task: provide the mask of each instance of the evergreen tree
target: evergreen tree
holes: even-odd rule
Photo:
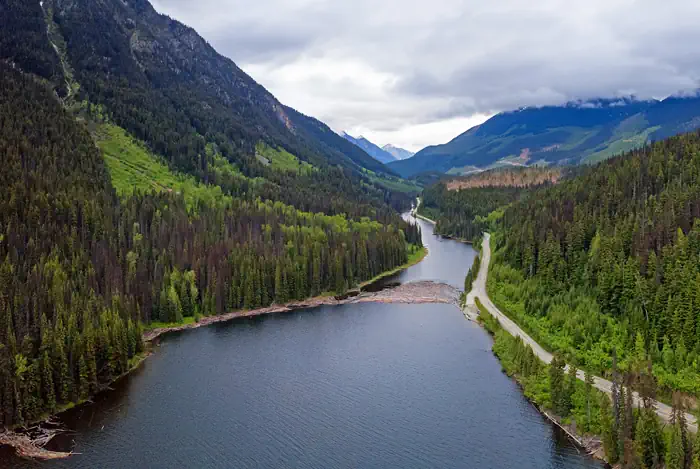
[[[584,428],[585,431],[591,431],[591,424],[592,420],[591,409],[593,394],[593,390],[594,378],[588,369],[585,371],[584,388],[584,392],[586,404],[586,425]]]
[[[562,406],[562,410],[565,411],[564,416],[569,415],[571,411],[572,405],[572,398],[576,391],[577,379],[577,369],[575,365],[570,365],[568,372],[568,377],[563,397]]]
[[[603,443],[607,459],[609,463],[614,465],[619,461],[618,434],[615,425],[613,410],[611,407],[610,401],[607,395],[602,395],[600,399],[600,418],[603,437]]]
[[[649,469],[657,469],[662,467],[665,453],[665,444],[663,432],[657,416],[653,408],[641,408],[639,414],[635,434],[636,451],[645,467]]]
[[[549,377],[550,391],[552,404],[552,408],[561,416],[566,416],[568,413],[567,399],[566,395],[567,391],[566,387],[564,370],[565,366],[565,362],[556,354],[550,364]]]
[[[49,355],[46,349],[42,355],[41,364],[42,392],[45,406],[49,411],[53,411],[56,406],[56,398],[53,377],[53,372]]]
[[[666,469],[685,469],[685,452],[683,447],[682,436],[680,427],[677,423],[672,425],[669,434],[668,447],[666,457]]]

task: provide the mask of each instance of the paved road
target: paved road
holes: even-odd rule
[[[545,363],[551,363],[553,356],[538,344],[513,321],[500,311],[489,298],[486,289],[486,282],[491,253],[490,246],[490,235],[486,233],[483,239],[480,270],[476,279],[473,283],[471,292],[467,295],[464,312],[465,316],[472,319],[479,314],[475,302],[477,297],[490,314],[497,318],[504,330],[514,336],[518,336],[533,349],[534,353]],[[656,401],[657,414],[666,422],[670,422],[672,411],[671,406]],[[611,395],[612,382],[599,377],[594,377],[594,387]],[[691,414],[686,413],[686,419],[691,430],[697,433],[697,422],[695,417]],[[584,371],[579,371],[577,376],[580,380],[584,380]],[[635,392],[635,401],[638,401],[638,396]]]
[[[422,201],[420,197],[418,197],[417,200],[416,206],[411,210],[411,214],[415,217],[420,218],[426,221],[435,225],[436,223],[435,221],[431,219],[417,213]]]

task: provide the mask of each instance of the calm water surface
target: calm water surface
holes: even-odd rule
[[[82,453],[61,462],[40,463],[17,460],[7,450],[0,454],[0,467],[86,468],[476,468],[598,468],[602,466],[580,453],[525,400],[516,384],[503,374],[490,350],[491,340],[480,327],[466,320],[455,306],[445,305],[361,304],[320,308],[235,321],[168,336],[142,368],[88,405],[61,416],[76,433],[55,443]],[[432,237],[430,225],[423,224],[424,238],[431,252],[424,262],[395,277],[392,281],[439,280],[459,286],[475,254],[469,246]]]
[[[405,283],[413,281],[428,280],[445,283],[460,289],[464,288],[464,279],[473,262],[476,252],[471,246],[433,234],[433,229],[432,225],[418,218],[417,222],[420,226],[422,231],[424,244],[428,248],[429,254],[422,262],[393,276],[387,277],[381,281],[384,285],[396,282]],[[406,214],[405,218],[409,219]]]

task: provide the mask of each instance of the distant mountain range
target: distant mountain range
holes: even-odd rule
[[[406,178],[427,171],[456,174],[465,174],[487,168],[510,165],[521,166],[536,164],[581,164],[594,163],[641,146],[648,142],[700,128],[700,95],[685,97],[672,97],[662,100],[639,101],[633,98],[619,99],[601,99],[583,102],[573,102],[565,105],[521,109],[496,115],[481,125],[472,128],[446,144],[427,147],[411,158],[389,164],[390,168]]]
[[[410,158],[415,155],[415,152],[412,152],[399,147],[397,147],[391,144],[388,144],[384,146],[383,145],[382,150],[392,155],[396,160],[402,160]]]
[[[342,131],[341,136],[350,142],[362,149],[371,156],[378,161],[385,164],[396,161],[398,160],[391,154],[365,138],[361,136],[359,137],[354,137]]]
[[[414,153],[390,144],[380,147],[362,136],[354,137],[346,132],[342,132],[341,136],[362,149],[371,156],[378,161],[385,164],[412,157]]]

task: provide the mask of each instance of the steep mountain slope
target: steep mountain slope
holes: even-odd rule
[[[12,0],[0,3],[0,32],[0,60],[6,60],[13,64],[19,61],[25,71],[39,75],[55,83],[63,83],[63,73],[58,56],[46,39],[47,26],[43,14],[42,7],[39,2],[24,2],[17,0]]]
[[[415,155],[415,153],[393,145],[392,144],[388,144],[384,146],[381,149],[395,157],[395,159],[400,160],[407,159]]]
[[[148,144],[156,153],[166,156],[180,169],[192,170],[207,143],[215,143],[224,156],[244,166],[254,160],[255,146],[260,142],[283,149],[314,165],[338,165],[359,173],[359,167],[386,173],[385,168],[363,152],[358,152],[345,145],[343,140],[313,119],[303,116],[284,106],[230,60],[220,55],[192,29],[155,11],[146,0],[46,0],[43,5],[49,24],[55,24],[56,33],[65,44],[64,59],[74,71],[81,98],[104,106],[117,124]],[[27,12],[35,24],[42,8],[38,5]],[[24,2],[10,0],[8,8],[14,11],[29,8],[13,6]],[[318,137],[318,131],[326,133],[322,142]],[[42,73],[45,78],[52,78],[49,73]]]
[[[303,210],[383,218],[390,214],[389,206],[404,208],[410,205],[411,194],[394,191],[396,176],[383,165],[333,132],[322,123],[284,106],[228,59],[221,56],[190,28],[158,13],[144,0],[125,2],[118,0],[47,0],[37,3],[20,0],[9,0],[0,5],[2,31],[0,57],[20,70],[40,76],[64,99],[66,105],[90,121],[106,122],[121,128],[130,136],[144,143],[153,154],[164,159],[171,170],[193,175],[203,183],[219,179],[220,157],[247,178],[262,178],[266,183],[256,185],[258,191],[252,192],[240,184],[223,184],[234,194],[282,201]],[[257,148],[268,148],[317,169],[311,172],[295,173],[267,165],[257,152]]]
[[[552,163],[571,164],[596,162],[622,152],[637,148],[649,141],[656,140],[700,127],[700,97],[670,98],[662,101],[601,100],[538,108],[529,108],[498,114],[484,123],[469,130],[446,144],[428,147],[408,160],[393,163],[389,166],[403,176],[409,176],[425,171],[433,170],[458,174],[499,165],[524,165],[536,163]]]
[[[365,151],[376,160],[386,164],[397,160],[394,156],[362,136],[356,138],[344,132],[343,131],[342,137]]]

